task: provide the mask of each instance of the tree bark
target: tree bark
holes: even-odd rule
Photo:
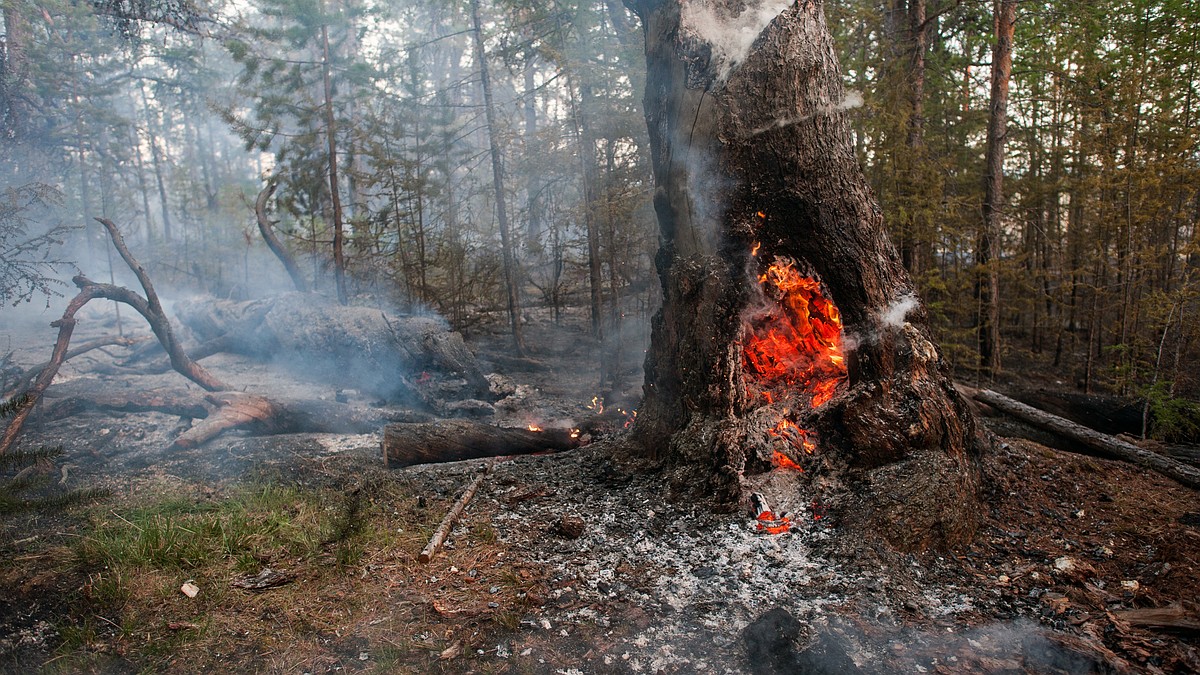
[[[489,143],[495,196],[495,210],[501,237],[503,269],[509,318],[514,347],[520,356],[525,349],[520,319],[520,279],[515,258],[506,207],[504,170],[499,145],[497,124],[488,65],[486,59],[478,0],[471,0],[474,50],[480,73]]]
[[[895,307],[912,303],[913,287],[887,237],[878,206],[858,166],[844,106],[842,81],[820,1],[763,2],[777,12],[744,57],[703,35],[681,16],[696,8],[681,0],[629,0],[645,28],[648,80],[644,103],[651,143],[661,241],[656,264],[663,290],[663,305],[654,320],[646,365],[645,397],[633,434],[646,453],[665,459],[681,480],[729,502],[741,497],[740,477],[770,468],[771,428],[786,413],[800,419],[820,437],[819,448],[839,475],[855,484],[858,503],[846,510],[845,521],[854,529],[873,530],[909,550],[962,544],[973,534],[977,520],[976,424],[968,407],[953,388],[920,306],[897,320]],[[844,322],[848,380],[834,399],[814,409],[801,396],[771,403],[747,396],[748,374],[743,366],[744,324],[750,306],[761,302],[756,283],[760,262],[786,256],[818,275]],[[732,23],[739,3],[718,1],[711,8],[723,22]]]
[[[990,102],[985,159],[985,195],[982,210],[982,224],[977,251],[979,275],[976,285],[976,292],[979,305],[978,338],[981,371],[986,377],[993,378],[1001,370],[999,323],[999,275],[997,266],[999,238],[1001,227],[1000,220],[1004,210],[1003,171],[1007,123],[1007,108],[1012,61],[1013,38],[1016,15],[1016,0],[994,0],[995,41],[992,61]]]

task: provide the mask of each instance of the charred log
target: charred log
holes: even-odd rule
[[[549,429],[534,431],[527,429],[505,428],[474,422],[454,420],[429,424],[392,424],[385,427],[382,448],[385,465],[396,468],[420,464],[458,461],[479,458],[561,451],[578,447],[581,443],[576,433],[566,429]]]

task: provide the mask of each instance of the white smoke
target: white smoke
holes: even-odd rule
[[[681,19],[682,28],[708,43],[711,47],[713,63],[719,68],[717,82],[723,83],[735,67],[745,60],[754,42],[766,27],[781,13],[793,4],[795,0],[761,0],[755,5],[751,5],[735,17],[722,16],[707,0],[694,0],[683,5]]]
[[[754,130],[751,135],[757,135],[772,130],[800,123],[806,121],[823,114],[830,114],[864,106],[864,98],[860,91],[851,90],[847,92],[842,101],[835,104],[822,107],[812,114],[794,118],[780,118],[772,123]]]
[[[879,312],[878,317],[879,324],[881,329],[892,328],[902,328],[908,314],[919,306],[919,299],[911,293],[896,298],[890,305]]]

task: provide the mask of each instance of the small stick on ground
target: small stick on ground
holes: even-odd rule
[[[427,545],[419,555],[419,562],[428,563],[441,547],[466,506],[480,486],[490,470],[492,464],[488,463],[477,477],[469,484],[460,497],[443,519]]]

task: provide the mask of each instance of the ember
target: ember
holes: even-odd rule
[[[527,426],[527,430],[533,432],[541,432],[544,430],[541,426],[534,424],[530,424]]]
[[[775,514],[771,509],[764,496],[759,493],[752,493],[751,499],[752,512],[756,514],[755,533],[774,535],[786,533],[792,529],[791,519],[785,514]]]
[[[832,302],[822,295],[819,280],[801,274],[796,268],[796,263],[788,258],[777,257],[757,279],[764,295],[766,306],[746,320],[743,355],[748,393],[752,399],[761,397],[769,406],[798,393],[807,395],[810,408],[816,408],[831,400],[839,383],[845,379],[847,372],[842,351],[840,314]],[[789,417],[793,412],[789,408],[768,432],[771,436],[782,440],[798,451],[811,455],[816,447],[810,432],[800,427]],[[778,449],[773,452],[772,462],[775,466],[799,471],[803,470],[793,458]],[[761,245],[756,242],[750,252],[756,257]]]
[[[819,280],[803,276],[796,270],[794,262],[786,258],[777,258],[757,279],[767,298],[776,306],[749,319],[744,344],[744,363],[749,373],[753,374],[756,387],[750,392],[771,402],[778,398],[781,390],[793,391],[797,388],[811,397],[810,403],[813,409],[829,401],[846,374],[841,342],[841,317],[833,303],[821,294]]]

